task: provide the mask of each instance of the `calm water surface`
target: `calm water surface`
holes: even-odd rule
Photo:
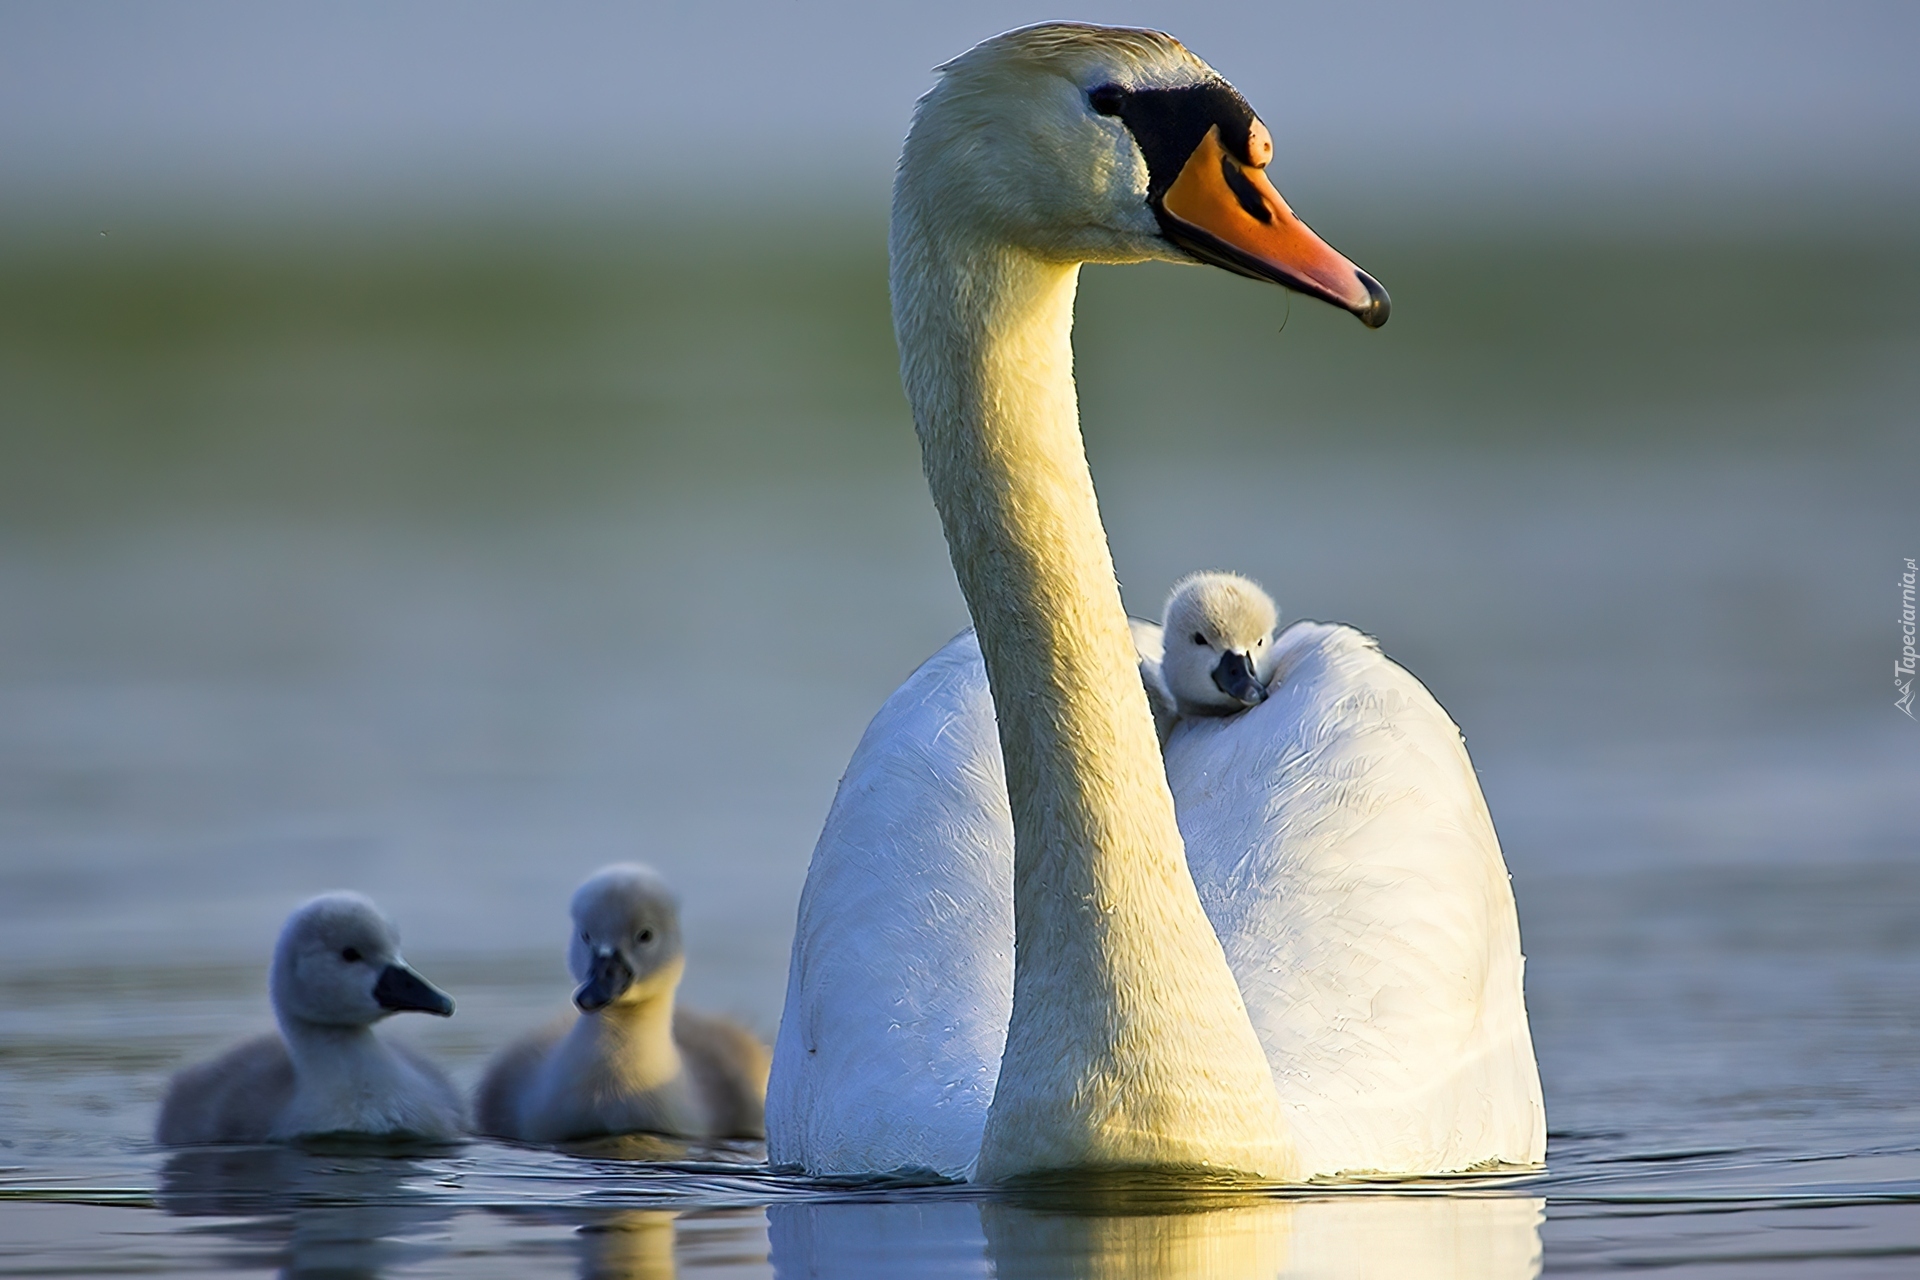
[[[1522,268],[1488,246],[1385,246],[1398,312],[1381,343],[1285,304],[1198,271],[1090,275],[1081,350],[1090,446],[1130,606],[1148,615],[1178,572],[1216,564],[1260,576],[1289,615],[1353,620],[1425,679],[1466,729],[1516,880],[1552,1138],[1540,1177],[1275,1193],[824,1186],[766,1173],[758,1150],[633,1143],[561,1155],[488,1143],[400,1154],[351,1149],[161,1152],[146,1141],[169,1072],[267,1024],[263,961],[291,904],[336,885],[368,891],[401,923],[411,961],[458,998],[458,1017],[390,1022],[471,1084],[493,1047],[565,1006],[564,902],[583,874],[616,857],[653,861],[682,889],[691,950],[686,998],[774,1032],[797,888],[841,765],[884,694],[964,622],[891,380],[883,291],[871,246],[779,268],[525,253],[380,244],[309,250],[165,247],[103,262],[53,242],[0,259],[0,437],[16,460],[0,481],[0,1274],[1517,1277],[1631,1270],[1686,1276],[1906,1276],[1920,1264],[1920,729],[1891,709],[1896,571],[1915,538],[1914,332],[1782,291],[1831,265],[1825,248],[1534,246]],[[1634,271],[1754,302],[1710,327],[1632,287]],[[1556,326],[1502,320],[1547,282],[1586,302]],[[1219,394],[1204,420],[1152,370],[1175,365]],[[1884,271],[1918,275],[1911,245],[1849,250]],[[1179,332],[1138,321],[1164,303]]]

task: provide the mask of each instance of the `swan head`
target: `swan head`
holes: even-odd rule
[[[1385,322],[1390,305],[1384,288],[1314,234],[1292,211],[1266,175],[1274,147],[1267,127],[1233,86],[1175,39],[1158,31],[1049,22],[992,37],[941,68],[942,78],[917,106],[896,184],[896,217],[915,218],[945,241],[965,246],[982,236],[1049,260],[1069,262],[1200,261],[1291,288],[1349,310],[1372,328]]]
[[[1257,584],[1237,574],[1200,571],[1177,581],[1165,606],[1162,676],[1182,715],[1229,715],[1264,701],[1273,667],[1274,639],[1279,612],[1270,596]]]
[[[277,1016],[316,1026],[355,1027],[370,1025],[398,1011],[420,1011],[444,1017],[453,1014],[453,1000],[410,968],[400,954],[398,932],[371,901],[357,893],[337,892],[318,896],[296,909],[285,923],[276,946],[269,987]]]
[[[615,864],[594,873],[573,895],[571,910],[574,930],[569,949],[569,967],[578,986],[573,1001],[582,1012],[593,1013],[612,1005],[644,1002],[676,988],[684,965],[677,901],[665,882],[653,869],[637,864]]]

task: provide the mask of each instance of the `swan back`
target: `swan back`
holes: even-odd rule
[[[1195,883],[1240,987],[1299,1147],[1302,1176],[1368,1170],[1425,1175],[1492,1162],[1535,1164],[1544,1156],[1544,1114],[1524,1008],[1518,924],[1504,863],[1459,731],[1422,684],[1352,628],[1299,622],[1278,637],[1272,698],[1238,717],[1182,720],[1167,745],[1166,761]],[[930,659],[887,701],[861,740],[827,820],[803,892],[768,1104],[770,1160],[827,1175],[914,1169],[964,1177],[984,1127],[1011,1008],[1013,842],[990,700],[976,642],[967,632]],[[1144,654],[1155,647],[1154,627],[1135,627]]]
[[[1312,1172],[1452,1170],[1494,1159],[1529,1165],[1544,1158],[1544,1114],[1522,991],[1522,958],[1513,895],[1492,822],[1458,728],[1422,684],[1351,627],[1299,622],[1278,637],[1272,696],[1234,719],[1184,719],[1166,746],[1167,767],[1199,892],[1235,973],[1292,1120],[1304,1167]]]

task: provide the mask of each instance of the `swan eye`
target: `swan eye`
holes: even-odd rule
[[[654,934],[651,929],[643,929],[636,935],[636,941],[641,944],[646,944],[653,940]]]
[[[1199,632],[1195,632],[1192,636],[1192,640],[1195,645],[1207,645],[1207,640],[1203,633]]]
[[[591,945],[591,940],[588,931],[582,931],[580,935],[580,940],[585,944]]]
[[[1120,86],[1111,84],[1098,87],[1090,91],[1088,95],[1089,103],[1097,113],[1107,116],[1119,115],[1127,93]]]
[[[350,964],[359,963],[362,959],[362,953],[356,948],[349,946],[341,950],[340,957],[343,961]]]

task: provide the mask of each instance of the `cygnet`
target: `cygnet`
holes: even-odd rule
[[[1237,574],[1199,571],[1176,582],[1164,609],[1159,698],[1171,705],[1172,717],[1232,715],[1264,701],[1276,663],[1277,608],[1270,596],[1257,584]],[[1161,729],[1163,742],[1172,724],[1166,721]],[[1156,707],[1156,720],[1161,718],[1163,708]],[[1156,692],[1149,681],[1150,701]]]
[[[569,966],[578,986],[573,999],[579,1012],[502,1050],[490,1066],[476,1094],[475,1108],[479,1129],[493,1136],[533,1143],[556,1143],[643,1132],[691,1139],[764,1136],[764,1097],[771,1057],[754,1035],[732,1022],[676,1007],[676,990],[686,967],[676,901],[664,881],[648,867],[621,863],[596,872],[573,895]]]
[[[280,1031],[241,1044],[216,1059],[180,1071],[171,1082],[157,1122],[156,1141],[168,1145],[275,1142],[330,1133],[452,1141],[465,1129],[463,1101],[447,1076],[418,1053],[377,1037],[372,1025],[398,1011],[419,1011],[443,1017],[453,1014],[453,1000],[410,968],[400,956],[397,932],[371,901],[356,893],[338,892],[318,896],[295,910],[281,931],[271,967],[270,995]]]

